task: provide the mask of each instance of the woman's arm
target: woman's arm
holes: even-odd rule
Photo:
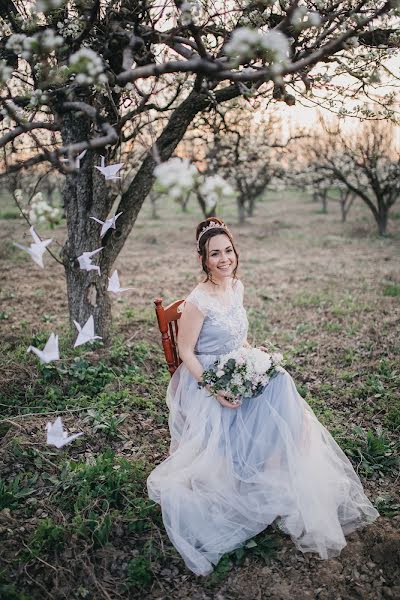
[[[189,371],[198,382],[202,382],[202,374],[204,370],[200,362],[194,353],[194,349],[202,327],[204,319],[203,313],[190,302],[186,302],[184,310],[181,315],[180,320],[177,343],[180,357]],[[221,405],[231,409],[238,408],[239,405],[233,404],[226,399],[226,393],[222,391],[214,395],[208,386],[205,386]]]
[[[201,377],[204,369],[194,353],[194,349],[202,327],[204,319],[204,314],[189,301],[185,303],[185,306],[179,321],[179,327],[177,343],[180,357],[185,365],[196,380],[201,382]]]

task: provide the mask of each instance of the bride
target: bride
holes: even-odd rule
[[[208,575],[224,553],[234,550],[274,522],[289,536],[301,552],[316,552],[323,560],[338,555],[346,543],[344,536],[355,529],[376,519],[378,513],[364,494],[362,486],[348,459],[299,394],[290,375],[285,370],[270,380],[260,396],[244,399],[241,405],[229,402],[225,393],[212,394],[202,382],[202,373],[221,355],[247,345],[248,320],[243,305],[243,283],[237,278],[238,256],[231,233],[223,222],[213,217],[198,224],[196,235],[198,256],[205,274],[205,280],[196,286],[186,299],[181,314],[178,339],[179,354],[183,362],[173,375],[167,390],[171,439],[170,456],[154,469],[147,480],[149,497],[160,504],[165,527],[169,537],[189,568],[197,575]]]

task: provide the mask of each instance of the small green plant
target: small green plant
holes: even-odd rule
[[[31,475],[23,473],[19,473],[9,482],[2,478],[0,478],[0,510],[6,508],[15,509],[18,505],[35,491],[34,485],[38,478],[38,474]]]
[[[375,507],[379,512],[380,514],[385,516],[392,517],[400,513],[400,503],[398,499],[394,497],[389,494],[384,494],[379,496],[375,499],[373,503]]]
[[[64,546],[67,540],[67,532],[64,527],[57,526],[51,518],[47,518],[40,521],[36,529],[33,533],[28,543],[28,552],[30,557],[34,557],[38,556],[44,552],[51,553],[61,550]]]
[[[366,433],[361,427],[355,427],[353,431],[353,436],[345,436],[339,442],[342,448],[354,462],[356,462],[359,470],[363,472],[366,476],[371,476],[374,472],[385,473],[395,473],[399,466],[398,451],[400,447],[399,442],[390,442],[381,429],[376,431],[368,430]]]
[[[143,589],[149,587],[153,581],[153,575],[151,569],[151,565],[149,559],[144,556],[140,555],[131,560],[128,564],[126,585],[128,589],[135,588]]]
[[[396,297],[400,296],[400,284],[396,283],[392,283],[386,285],[383,290],[383,295],[385,296],[392,297]]]
[[[118,431],[119,425],[125,421],[127,415],[121,415],[117,417],[113,415],[107,414],[94,409],[88,409],[86,420],[90,422],[95,433],[101,432],[111,438],[121,437]]]
[[[207,579],[205,583],[206,587],[211,588],[220,583],[225,579],[227,575],[234,565],[241,566],[247,557],[253,557],[266,563],[273,559],[280,547],[280,543],[276,535],[263,531],[255,537],[249,540],[242,546],[233,551],[222,556],[214,571]]]
[[[0,600],[33,600],[33,598],[17,590],[14,585],[7,583],[0,574]]]

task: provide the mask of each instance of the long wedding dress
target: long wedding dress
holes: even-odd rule
[[[183,558],[188,568],[198,575],[209,575],[223,554],[237,548],[274,522],[290,537],[301,552],[316,552],[323,560],[337,555],[346,544],[345,535],[357,528],[376,519],[379,514],[364,494],[361,483],[348,459],[297,391],[292,378],[286,371],[271,379],[260,396],[244,399],[238,409],[223,408],[206,390],[197,388],[197,381],[182,363],[172,377],[167,390],[167,403],[170,411],[169,422],[171,437],[170,456],[154,469],[148,479],[149,497],[161,505],[163,520],[169,538]],[[194,351],[203,367],[208,368],[219,356],[242,346],[247,336],[248,322],[243,303],[243,283],[232,281],[229,305],[222,305],[217,297],[198,287],[185,299],[196,306],[206,316]]]

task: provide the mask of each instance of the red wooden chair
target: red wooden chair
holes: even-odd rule
[[[163,349],[171,377],[182,362],[180,358],[177,344],[178,328],[178,321],[181,315],[181,313],[177,310],[184,300],[177,300],[166,307],[162,306],[163,298],[158,298],[154,300],[157,319],[162,339]]]

